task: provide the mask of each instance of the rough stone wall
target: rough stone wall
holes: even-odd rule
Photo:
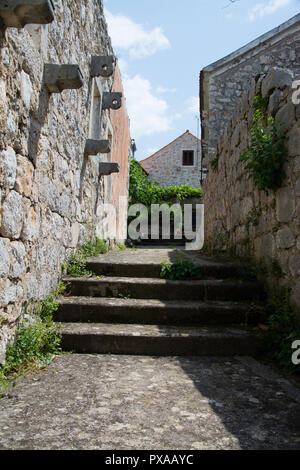
[[[253,255],[258,261],[263,257],[269,264],[271,259],[277,259],[286,277],[279,282],[289,283],[292,289],[292,298],[300,311],[300,106],[292,104],[292,74],[286,71],[271,69],[268,74],[252,80],[250,88],[239,105],[238,109],[229,122],[218,142],[214,157],[218,156],[218,167],[215,172],[210,168],[204,185],[205,225],[206,242],[219,249],[234,248],[239,255]],[[282,129],[289,138],[287,145],[288,151],[288,160],[285,166],[286,177],[281,187],[275,192],[271,191],[267,194],[255,187],[252,178],[249,179],[249,171],[239,159],[243,149],[247,147],[250,141],[249,129],[252,125],[253,113],[253,97],[260,94],[269,97],[268,114],[274,116],[277,123],[282,123]]]
[[[113,80],[90,78],[90,66],[91,56],[113,54],[105,20],[101,0],[55,0],[55,20],[52,24],[29,26],[20,30],[9,28],[1,38],[0,49],[0,269],[0,363],[3,359],[6,345],[13,337],[16,326],[27,302],[43,299],[55,288],[61,274],[61,267],[79,244],[94,238],[103,222],[103,210],[98,210],[107,197],[108,192],[105,177],[99,176],[99,161],[105,161],[107,157],[103,155],[84,158],[85,140],[90,137],[90,121],[93,84],[96,80],[101,91],[110,91]],[[43,83],[44,63],[69,64],[79,64],[83,77],[83,88],[76,90],[66,90],[59,94],[49,94]],[[105,138],[111,125],[109,111],[101,111],[101,138]],[[128,169],[121,166],[122,177],[125,181]],[[116,147],[118,138],[116,132],[114,138]]]
[[[169,186],[173,186],[189,184],[191,187],[200,188],[201,154],[201,141],[188,131],[168,145],[157,152],[152,156],[140,162],[149,175],[150,179],[158,182],[162,185]],[[183,150],[194,150],[194,166],[182,166],[182,154]]]
[[[213,153],[217,142],[234,111],[239,100],[248,89],[252,78],[256,77],[262,73],[267,73],[271,67],[287,68],[293,72],[295,77],[299,77],[300,73],[300,13],[295,20],[289,22],[274,30],[229,56],[204,69],[201,73],[201,101],[202,137],[204,165],[206,166]]]

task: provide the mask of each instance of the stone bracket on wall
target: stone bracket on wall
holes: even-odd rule
[[[4,26],[4,27],[23,28],[27,24],[46,24],[51,23],[54,19],[54,6],[52,0],[0,0],[0,17]]]
[[[113,173],[119,173],[120,169],[119,165],[118,163],[102,162],[99,165],[99,171],[100,175],[104,176],[108,176],[112,174]]]
[[[122,105],[122,93],[118,92],[104,92],[103,94],[102,109],[109,109],[118,110]]]
[[[44,73],[44,81],[47,88],[50,93],[60,93],[64,90],[69,89],[80,89],[83,85],[83,77],[80,69],[78,65],[72,65],[66,64],[62,65],[52,64],[45,64]]]
[[[113,75],[114,71],[114,68],[115,60],[114,56],[110,55],[111,56],[92,56],[91,65],[91,77],[97,77],[102,76],[100,77],[108,78]]]
[[[93,155],[97,155],[99,153],[109,153],[111,150],[110,140],[99,140],[87,139],[84,152],[85,156]]]

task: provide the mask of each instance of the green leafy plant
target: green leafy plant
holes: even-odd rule
[[[214,172],[216,172],[218,170],[219,156],[217,153],[216,157],[211,160],[210,164],[213,171]]]
[[[55,292],[38,304],[37,313],[33,312],[34,308],[29,301],[24,308],[23,319],[26,314],[30,313],[31,320],[22,320],[16,333],[14,343],[6,349],[6,359],[0,370],[0,387],[6,388],[21,375],[30,370],[34,370],[51,362],[54,356],[61,353],[61,334],[59,326],[53,322],[53,314],[58,308],[57,298],[65,291],[67,285],[60,283]]]
[[[123,251],[127,249],[127,247],[123,244],[119,244],[116,249],[119,250]]]
[[[189,198],[198,198],[202,196],[202,192],[200,189],[194,188],[188,185],[165,187],[167,186],[159,186],[158,183],[152,181],[145,172],[139,162],[132,158],[131,157],[130,166],[130,181],[129,190],[130,202],[131,204],[140,203],[148,207],[152,204],[161,204],[170,201],[182,201]]]
[[[240,158],[241,161],[246,163],[246,167],[250,172],[249,177],[253,179],[255,185],[258,189],[263,190],[267,193],[271,190],[275,191],[281,186],[282,182],[285,177],[285,173],[283,167],[287,159],[286,136],[275,122],[274,117],[266,117],[267,101],[257,96],[254,101],[254,110],[253,125],[250,130],[251,138],[251,143],[243,152]]]
[[[179,255],[175,263],[170,263],[167,261],[163,261],[161,264],[161,270],[160,277],[165,279],[174,280],[182,280],[197,279],[201,278],[201,274],[199,269],[196,265],[184,258],[184,255]]]
[[[249,229],[250,225],[254,226],[258,226],[259,222],[259,220],[262,214],[262,210],[258,208],[253,208],[253,209],[249,211],[246,222],[246,228]]]
[[[62,271],[70,276],[75,277],[87,277],[93,275],[92,271],[88,270],[86,266],[86,258],[95,257],[101,254],[107,253],[110,249],[103,239],[97,238],[95,242],[90,241],[79,247],[77,251],[71,256],[69,260],[68,265],[64,264],[62,266]]]
[[[95,257],[101,254],[103,254],[107,253],[110,249],[109,247],[103,239],[97,238],[95,242],[90,241],[85,244],[79,248],[79,252],[85,257],[87,258],[91,257]]]
[[[67,266],[67,274],[72,277],[87,277],[92,275],[91,271],[87,270],[86,264],[85,257],[82,253],[76,252],[70,257],[69,262]]]
[[[116,296],[119,298],[126,299],[131,299],[132,297],[133,296],[129,293],[125,294],[120,293]]]

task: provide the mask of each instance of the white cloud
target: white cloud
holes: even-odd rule
[[[165,132],[171,129],[172,125],[173,117],[168,114],[169,110],[169,107],[166,101],[154,95],[150,81],[139,75],[132,77],[125,75],[123,81],[125,91],[127,106],[131,124],[131,133],[134,138],[138,138],[142,136],[148,136],[156,133]]]
[[[199,97],[193,96],[186,100],[187,108],[186,112],[190,113],[199,114]]]
[[[155,147],[151,147],[147,149],[147,154],[150,156],[157,152],[159,149],[160,148]]]
[[[175,93],[177,91],[176,88],[167,88],[162,86],[158,86],[156,90],[157,92],[157,93],[161,94],[170,93]]]
[[[248,20],[251,22],[255,21],[256,19],[260,19],[267,15],[273,14],[275,12],[279,9],[290,4],[292,0],[269,0],[267,4],[265,3],[259,3],[255,4],[248,14]]]
[[[149,31],[146,31],[143,25],[136,23],[129,18],[121,14],[114,15],[105,8],[105,14],[108,25],[110,35],[112,39],[113,47],[121,49],[128,50],[129,54],[132,58],[143,58],[155,54],[157,51],[170,48],[170,43],[163,31],[159,26]]]

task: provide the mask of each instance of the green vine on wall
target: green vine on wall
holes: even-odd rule
[[[263,190],[267,193],[271,190],[276,191],[281,185],[286,175],[283,168],[284,164],[287,160],[286,136],[275,122],[274,117],[267,117],[267,111],[268,99],[256,96],[253,103],[254,110],[253,125],[250,130],[251,138],[251,143],[243,152],[240,158],[241,162],[246,162],[246,167],[250,172],[249,177],[253,179],[255,185],[258,189]]]

